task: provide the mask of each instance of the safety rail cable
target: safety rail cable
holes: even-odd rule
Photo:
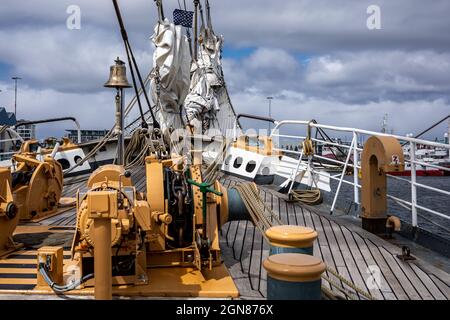
[[[435,148],[441,150],[446,150],[450,154],[450,144],[441,143],[407,136],[402,136],[353,128],[325,125],[308,121],[296,120],[285,120],[277,122],[275,127],[271,132],[271,137],[282,137],[297,140],[299,146],[307,138],[302,135],[289,135],[279,134],[280,127],[284,125],[296,125],[324,130],[336,131],[342,133],[353,134],[351,142],[355,145],[352,146],[338,140],[336,141],[322,140],[318,138],[310,138],[317,144],[326,145],[334,147],[340,147],[348,151],[346,152],[353,154],[353,158],[346,161],[340,161],[338,158],[334,159],[315,154],[314,153],[313,158],[319,161],[325,161],[343,167],[348,167],[353,169],[353,181],[346,180],[342,174],[340,178],[332,175],[329,178],[354,187],[354,194],[353,203],[359,205],[359,191],[361,188],[358,177],[360,168],[359,161],[363,149],[358,143],[368,136],[374,135],[392,137],[406,142],[405,146],[410,146],[410,151],[404,151],[406,155],[405,162],[411,165],[411,179],[405,179],[388,173],[387,177],[403,181],[410,183],[411,189],[411,196],[410,201],[399,199],[389,194],[388,193],[387,197],[397,203],[402,202],[404,208],[410,210],[412,217],[412,223],[414,227],[418,227],[417,218],[417,211],[421,210],[446,219],[450,219],[449,215],[433,210],[422,205],[417,204],[417,189],[421,188],[444,195],[450,195],[449,191],[430,186],[416,181],[417,172],[415,167],[422,166],[425,170],[427,167],[446,172],[450,172],[450,168],[439,164],[425,162],[415,159],[415,151],[418,145],[430,148]],[[301,152],[282,148],[273,148],[276,150],[301,156]],[[312,166],[311,172],[327,177],[327,174],[313,167]],[[339,195],[337,191],[334,195],[336,199]]]
[[[95,156],[98,151],[110,140],[115,137],[115,124],[112,129],[105,135],[91,151],[87,154],[86,154],[84,158],[79,161],[73,166],[63,171],[64,175],[71,172],[78,167],[82,165],[91,158]]]

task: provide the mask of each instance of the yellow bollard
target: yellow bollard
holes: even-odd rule
[[[313,242],[317,239],[318,235],[316,231],[307,227],[291,225],[282,225],[280,226],[274,226],[266,230],[266,235],[270,242],[270,255],[282,253],[299,253],[313,255]]]
[[[267,298],[270,300],[321,300],[321,276],[325,269],[325,264],[318,258],[310,255],[295,253],[284,253],[272,255],[263,261],[263,265],[267,272]]]

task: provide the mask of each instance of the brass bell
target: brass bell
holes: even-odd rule
[[[111,66],[110,69],[110,75],[109,80],[105,83],[104,87],[110,88],[114,88],[118,89],[123,88],[128,88],[132,87],[128,82],[126,74],[126,67],[124,62],[122,61],[117,57],[115,61],[115,65]]]

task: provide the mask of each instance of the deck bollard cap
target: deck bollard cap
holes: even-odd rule
[[[315,240],[318,236],[317,232],[310,228],[301,226],[287,225],[282,225],[280,226],[274,226],[266,230],[266,235],[269,239],[272,246],[285,247],[299,248],[312,247]]]
[[[320,279],[322,274],[326,268],[325,264],[318,258],[310,255],[294,253],[284,253],[270,256],[264,260],[263,265],[270,277],[278,280],[290,282],[305,282],[316,281]]]

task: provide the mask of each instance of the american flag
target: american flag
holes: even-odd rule
[[[181,25],[188,28],[192,28],[192,25],[194,12],[177,9],[175,9],[173,13],[173,20],[175,25]]]

